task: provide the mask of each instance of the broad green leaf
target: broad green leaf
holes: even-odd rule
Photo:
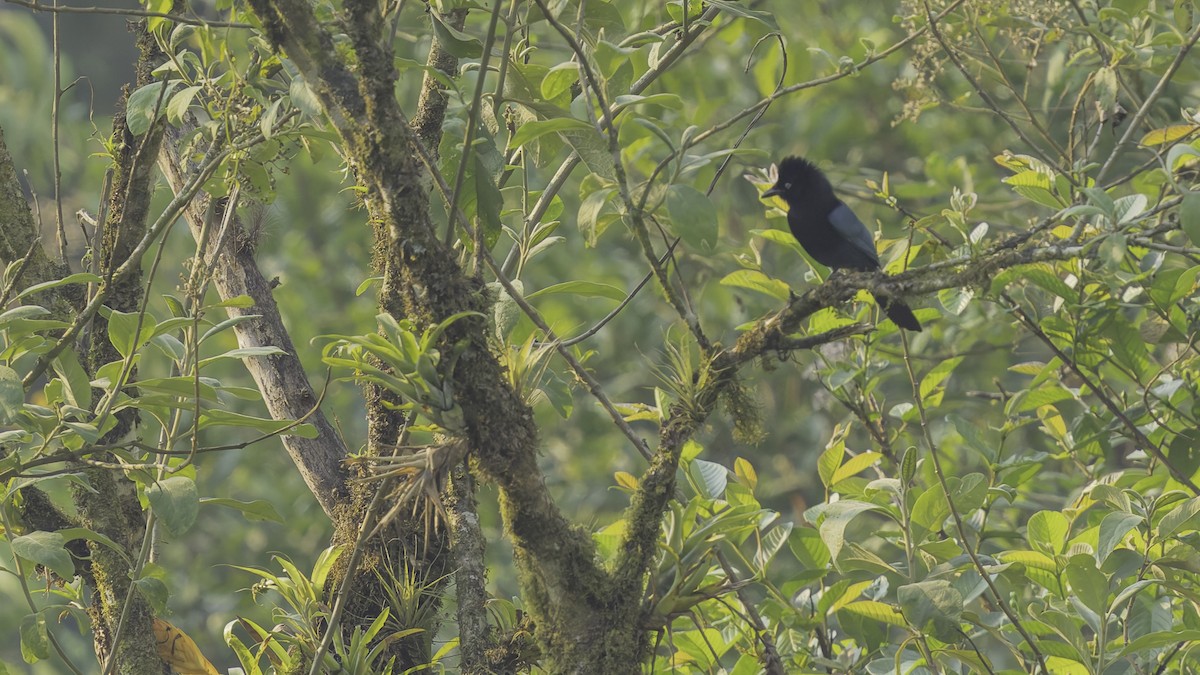
[[[830,485],[835,486],[841,481],[847,478],[854,476],[872,466],[883,456],[879,452],[867,451],[849,459],[834,472],[830,480]]]
[[[180,80],[169,80],[152,82],[141,87],[130,94],[126,106],[126,123],[129,130],[134,136],[140,136],[147,132],[154,122],[165,114],[166,106],[172,92],[181,82]]]
[[[35,531],[28,534],[16,537],[12,540],[11,545],[13,552],[22,558],[48,568],[61,578],[70,581],[75,577],[75,568],[73,560],[70,554],[65,548],[65,540],[62,534],[58,532]]]
[[[134,351],[150,340],[155,335],[156,322],[149,314],[129,313],[104,308],[101,312],[108,321],[108,332],[110,340],[119,353],[126,358]]]
[[[756,471],[750,462],[741,457],[735,459],[734,470],[735,476],[752,490],[757,486],[758,478]]]
[[[761,272],[754,270],[737,270],[724,277],[721,281],[722,285],[744,288],[768,295],[778,300],[785,301],[790,297],[790,287],[783,281],[771,278]]]
[[[882,602],[867,600],[862,600],[849,603],[840,608],[839,612],[855,614],[871,620],[881,622],[898,627],[904,627],[908,625],[900,609]]]
[[[1118,659],[1124,656],[1181,643],[1200,641],[1200,630],[1196,629],[1182,630],[1159,631],[1144,635],[1130,642],[1116,655]]]
[[[828,549],[822,540],[819,532],[815,529],[807,527],[799,527],[792,530],[788,540],[789,547],[798,560],[807,570],[825,570],[830,562],[830,555]]]
[[[483,46],[480,40],[459,30],[448,24],[442,19],[438,12],[429,12],[433,22],[433,26],[438,42],[445,51],[458,58],[479,58],[482,54]]]
[[[146,490],[146,496],[152,507],[155,514],[171,534],[179,536],[188,530],[195,521],[199,508],[199,499],[196,486],[192,479],[184,476],[173,476],[153,483]]]
[[[765,229],[763,230],[752,230],[751,234],[789,249],[796,253],[799,257],[804,257],[803,250],[793,235],[789,232],[777,229]]]
[[[1200,511],[1200,497],[1194,497],[1174,507],[1159,521],[1157,529],[1159,538],[1168,538],[1177,534],[1182,534],[1186,524],[1188,530],[1196,530],[1197,524],[1192,521]]]
[[[574,83],[579,80],[579,64],[569,61],[552,66],[543,78],[540,85],[540,92],[547,101],[552,100],[569,91]],[[509,145],[519,145],[514,141]],[[526,123],[521,129],[530,124]]]
[[[1027,529],[1027,539],[1033,549],[1051,555],[1057,555],[1065,549],[1067,538],[1071,526],[1065,515],[1056,511],[1039,511],[1029,519]]]
[[[841,466],[845,453],[845,445],[843,440],[836,440],[831,442],[818,458],[817,463],[818,475],[822,482],[827,488],[832,487],[832,478],[837,468]]]
[[[290,420],[275,420],[250,416],[225,410],[213,409],[204,409],[198,426],[202,429],[214,426],[229,426],[253,428],[264,434],[277,433],[295,422]],[[306,438],[315,438],[318,432],[312,425],[306,423],[288,429],[287,434]]]
[[[175,94],[171,95],[170,99],[166,106],[166,117],[169,123],[176,125],[181,124],[185,117],[190,106],[196,95],[200,93],[203,89],[203,85],[187,86]],[[276,99],[275,104],[271,107],[276,108],[281,99]]]
[[[1179,209],[1179,221],[1182,229],[1194,246],[1200,246],[1200,192],[1191,192],[1185,195]]]
[[[584,121],[569,117],[561,117],[551,119],[528,122],[520,126],[510,139],[509,146],[513,148],[519,147],[548,134],[571,130],[592,130],[592,125]]]
[[[930,394],[941,387],[942,383],[946,380],[956,367],[963,361],[964,357],[954,357],[943,361],[933,368],[922,378],[919,388],[919,394],[922,400],[927,400]]]
[[[65,285],[76,284],[99,283],[103,279],[97,275],[90,273],[74,273],[61,278],[39,283],[31,286],[23,290],[14,297],[13,301],[21,300],[23,298],[36,293]]]
[[[939,302],[946,311],[956,316],[960,316],[969,305],[975,294],[975,289],[970,287],[962,288],[957,288],[944,289],[938,292],[938,298]]]
[[[901,609],[908,622],[919,629],[928,631],[942,641],[951,642],[957,639],[961,633],[959,621],[963,608],[963,599],[961,593],[948,581],[939,579],[919,582],[902,586],[897,589],[897,597]]]
[[[20,645],[22,656],[26,663],[32,664],[50,657],[50,648],[48,632],[44,616],[40,612],[25,615],[22,619],[19,630],[20,636]]]
[[[477,218],[477,226],[483,228],[481,233],[485,248],[491,248],[499,238],[502,227],[500,216],[503,206],[503,198],[496,184],[494,176],[485,166],[483,153],[477,152],[473,154],[471,175],[475,189],[475,214]],[[486,144],[491,148],[495,148],[489,139]]]
[[[1070,585],[1070,591],[1089,609],[1099,615],[1103,616],[1107,608],[1108,580],[1096,567],[1095,561],[1090,555],[1080,554],[1072,557],[1065,571],[1067,579]]]
[[[165,582],[161,579],[154,577],[143,577],[133,581],[133,585],[137,588],[138,592],[148,601],[156,613],[162,613],[166,611],[169,598],[170,592]]]
[[[709,499],[720,499],[724,493],[728,478],[728,470],[723,466],[714,462],[699,459],[695,459],[690,464],[689,471],[700,488],[702,496]]]
[[[945,520],[950,514],[950,510],[943,488],[938,484],[934,484],[920,494],[912,504],[912,511],[910,519],[913,528],[912,535],[915,543],[921,543],[928,533],[940,530]]]
[[[822,539],[829,550],[832,559],[836,565],[837,558],[845,542],[844,537],[845,529],[854,518],[867,511],[879,510],[878,505],[852,500],[844,500],[827,505],[823,511],[824,517],[819,529]]]
[[[1111,553],[1121,542],[1129,531],[1143,521],[1142,517],[1131,513],[1113,512],[1106,515],[1100,524],[1098,544],[1096,555],[1102,565]]]

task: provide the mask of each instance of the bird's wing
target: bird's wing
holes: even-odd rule
[[[870,231],[846,204],[840,203],[828,214],[828,219],[837,233],[850,243],[857,250],[864,254],[873,262],[875,267],[879,267],[879,258]]]

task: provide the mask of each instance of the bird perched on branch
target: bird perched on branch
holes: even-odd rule
[[[787,218],[791,232],[805,250],[819,263],[835,270],[842,269],[873,271],[880,269],[880,263],[870,231],[848,206],[838,199],[829,180],[814,164],[800,157],[787,157],[778,165],[778,180],[761,197],[780,196],[788,206]],[[899,327],[913,331],[921,331],[921,326],[910,308],[901,301],[885,297],[876,297],[887,316]]]

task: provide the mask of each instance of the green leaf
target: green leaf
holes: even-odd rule
[[[187,87],[172,95],[166,107],[166,119],[172,124],[177,125],[181,124],[186,115],[191,103],[197,94],[203,89],[203,85],[196,85]],[[276,99],[276,104],[280,103],[280,99]]]
[[[763,230],[752,230],[751,234],[794,251],[797,255],[803,258],[804,254],[803,250],[793,235],[787,231],[776,229],[765,229]]]
[[[840,481],[854,476],[872,466],[883,456],[879,452],[867,451],[849,459],[836,470],[832,475],[830,485],[835,487]]]
[[[33,294],[65,285],[76,284],[99,283],[103,279],[97,275],[89,273],[75,273],[65,277],[44,282],[38,283],[23,290],[12,299],[16,301]],[[46,310],[45,314],[50,313]]]
[[[698,459],[694,459],[688,467],[689,472],[699,487],[701,495],[708,499],[720,499],[723,495],[728,481],[728,470],[723,466],[714,462]]]
[[[79,362],[78,357],[74,350],[66,349],[59,354],[51,363],[53,370],[63,382],[66,401],[76,407],[86,410],[91,408],[92,398],[91,384],[87,375]]]
[[[108,332],[110,340],[121,356],[128,358],[130,354],[150,340],[154,335],[156,327],[156,322],[149,314],[127,313],[116,310],[108,309],[101,310],[108,322]]]
[[[718,238],[719,228],[715,209],[707,196],[690,185],[676,184],[669,187],[666,197],[666,206],[675,231],[690,247],[703,251],[709,251],[713,249]]]
[[[458,58],[477,58],[482,55],[483,47],[482,43],[476,38],[456,29],[445,22],[437,12],[433,10],[430,14],[433,20],[433,27],[439,43],[445,51]]]
[[[601,220],[601,213],[608,204],[616,189],[608,188],[601,188],[587,195],[579,207],[578,216],[578,225],[585,236],[586,242],[589,247],[595,246],[598,239],[607,227],[607,220]]]
[[[24,401],[24,391],[20,377],[16,371],[7,366],[0,365],[0,425],[9,425],[16,421],[23,407]]]
[[[262,346],[258,347],[235,348],[218,355],[200,360],[198,366],[202,368],[222,359],[241,359],[255,357],[261,357],[286,354],[284,350],[278,347],[272,346]]]
[[[248,427],[257,430],[261,433],[266,434],[276,433],[295,422],[291,420],[277,420],[262,418],[216,409],[204,409],[198,427],[202,429],[214,426]],[[307,438],[316,438],[318,431],[310,424],[301,424],[288,430],[286,434]]]
[[[484,248],[491,248],[499,238],[502,228],[500,216],[503,205],[503,198],[490,171],[485,167],[483,154],[476,151],[473,155],[473,169],[472,174],[476,196],[476,215],[483,230],[482,234]],[[489,140],[489,147],[494,147]]]
[[[137,588],[138,592],[148,601],[156,613],[162,613],[166,611],[170,593],[166,583],[161,579],[154,577],[143,577],[133,581],[133,585]]]
[[[20,646],[23,659],[30,664],[50,657],[50,651],[49,638],[45,618],[40,612],[24,615],[20,625]]]
[[[184,476],[173,476],[156,482],[146,489],[146,496],[155,514],[171,534],[178,536],[187,531],[195,521],[199,508],[199,499],[196,486],[192,479]]]
[[[200,505],[216,505],[235,509],[241,512],[248,521],[268,521],[282,524],[286,522],[270,501],[263,500],[243,501],[230,498],[201,498]]]
[[[852,520],[862,513],[881,509],[877,505],[869,503],[851,500],[843,500],[826,505],[822,512],[824,519],[819,528],[822,539],[829,550],[832,560],[836,562],[838,556],[845,542],[844,537],[845,529]]]
[[[527,122],[519,127],[509,141],[509,147],[514,148],[522,146],[547,134],[573,130],[592,130],[593,126],[584,121],[569,117],[560,117],[551,119]]]
[[[1070,528],[1070,524],[1066,516],[1059,512],[1043,510],[1036,513],[1029,519],[1027,530],[1027,538],[1032,548],[1052,556],[1061,553],[1065,548],[1067,538]]]
[[[1168,538],[1177,534],[1182,534],[1185,525],[1190,525],[1185,529],[1192,530],[1196,528],[1195,524],[1190,523],[1200,510],[1200,497],[1194,497],[1171,509],[1159,522],[1157,529],[1159,538]]]
[[[1200,630],[1192,629],[1190,630],[1173,630],[1153,632],[1139,637],[1129,642],[1116,656],[1117,660],[1125,656],[1181,643],[1200,641]]]
[[[611,299],[619,302],[625,299],[626,293],[623,289],[607,284],[583,280],[558,283],[547,287],[525,296],[528,301],[540,296],[556,294],[564,294],[587,297],[601,297]]]
[[[129,96],[126,106],[126,123],[129,130],[134,136],[140,136],[147,132],[153,123],[164,115],[167,102],[174,88],[181,84],[181,80],[171,80],[163,82],[152,82],[137,89]]]
[[[1129,531],[1143,521],[1142,517],[1131,513],[1113,512],[1106,515],[1099,526],[1098,545],[1096,555],[1099,562],[1103,564],[1110,554],[1121,542]]]
[[[1065,571],[1067,579],[1070,585],[1070,591],[1089,609],[1102,617],[1107,609],[1108,579],[1096,568],[1095,561],[1090,555],[1084,554],[1073,555]]]
[[[945,642],[955,642],[960,636],[959,621],[963,608],[963,596],[949,581],[939,579],[919,582],[902,586],[897,589],[897,599],[905,617],[911,624],[919,629],[931,632],[936,637]]]
[[[578,63],[567,61],[551,67],[543,78],[540,85],[540,91],[543,97],[548,101],[556,99],[561,95],[570,91],[571,87],[579,79],[579,68]],[[530,124],[526,123],[521,129]]]
[[[1117,224],[1126,224],[1136,222],[1145,211],[1148,205],[1148,200],[1145,195],[1139,193],[1118,198],[1114,203],[1114,213]]]
[[[849,603],[840,608],[839,612],[854,614],[875,621],[898,627],[904,627],[908,625],[901,610],[885,603],[868,600],[862,600]]]
[[[832,478],[837,469],[842,463],[843,458],[845,454],[845,444],[841,439],[830,443],[819,457],[817,463],[818,475],[821,480],[822,484],[828,488],[832,486]]]
[[[793,554],[805,569],[825,571],[831,559],[829,551],[822,540],[819,532],[815,529],[807,527],[800,527],[792,530],[788,540],[789,547]]]
[[[1194,246],[1200,246],[1200,192],[1191,192],[1185,195],[1179,209],[1179,220],[1181,227]]]
[[[57,532],[36,531],[14,538],[11,543],[12,551],[20,557],[47,568],[64,580],[72,580],[75,575],[75,568],[73,560],[70,554],[65,548],[65,540],[62,534]]]
[[[783,281],[771,278],[761,272],[754,270],[738,270],[729,274],[720,281],[722,285],[744,288],[768,295],[778,300],[785,301],[790,297],[790,287]]]
[[[941,362],[927,373],[922,379],[919,388],[919,395],[923,401],[929,400],[929,395],[935,391],[940,389],[942,384],[949,376],[956,367],[962,362],[964,357],[954,357]]]
[[[938,484],[934,484],[919,495],[913,503],[910,518],[914,543],[921,543],[928,533],[939,530],[950,513],[950,509],[943,488]]]

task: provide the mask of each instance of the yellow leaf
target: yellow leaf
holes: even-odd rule
[[[159,657],[181,675],[220,675],[219,671],[203,656],[195,642],[185,633],[164,620],[155,617],[153,627]]]
[[[1140,141],[1140,145],[1150,147],[1167,144],[1183,138],[1200,129],[1200,127],[1193,125],[1173,125],[1164,128],[1156,129],[1146,134]]]
[[[734,465],[735,475],[745,481],[752,491],[756,487],[758,480],[756,472],[750,462],[739,456],[735,461]]]
[[[623,488],[632,489],[636,489],[638,485],[638,479],[630,473],[623,471],[618,471],[614,473],[614,477],[618,485]]]

